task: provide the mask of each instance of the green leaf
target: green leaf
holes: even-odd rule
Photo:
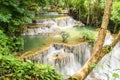
[[[0,59],[2,59],[2,54],[0,54]]]
[[[22,74],[20,73],[17,74],[18,77],[22,77]]]
[[[25,74],[25,78],[30,79],[30,76],[26,75]]]
[[[93,68],[97,66],[99,64],[91,64],[90,67]]]
[[[112,76],[115,78],[119,78],[119,74],[115,73],[114,72]]]

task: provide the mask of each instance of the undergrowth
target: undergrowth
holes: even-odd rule
[[[55,69],[48,65],[36,64],[30,61],[23,62],[15,59],[14,57],[9,55],[7,56],[0,54],[0,65],[1,63],[0,68],[0,80],[62,80],[61,75],[56,72]]]

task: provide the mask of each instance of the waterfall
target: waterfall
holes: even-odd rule
[[[120,42],[117,43],[117,44],[110,53],[106,54],[98,64],[89,75],[86,79],[87,80],[93,80],[91,79],[96,78],[98,80],[120,80],[120,77],[115,79],[113,76],[114,73],[118,75],[120,75],[120,69],[119,71],[120,67],[120,57],[119,59],[120,55]],[[113,39],[111,35],[108,35],[105,40],[104,45],[110,45],[111,44]]]
[[[72,75],[80,69],[88,59],[90,56],[90,48],[87,43],[83,43],[75,45],[69,45],[57,43],[53,43],[55,44],[50,44],[52,45],[48,48],[44,50],[38,51],[36,52],[32,55],[25,57],[24,60],[27,60],[28,59],[33,61],[34,62],[45,64],[48,64],[55,67],[56,70],[64,76],[65,79],[68,76]]]
[[[34,54],[30,55],[27,56],[23,58],[23,60],[27,60],[27,59],[31,60],[36,63],[48,64],[55,67],[56,70],[64,76],[64,78],[69,77],[69,75],[73,75],[75,73],[83,66],[90,56],[90,48],[88,44],[87,43],[83,43],[74,45],[70,45],[59,43],[54,43],[50,45],[51,46],[43,50],[37,51]],[[102,80],[120,80],[120,78],[115,79],[113,76],[113,74],[120,75],[120,57],[119,59],[120,53],[120,41],[113,49],[110,53],[105,55],[102,59],[96,66],[93,70],[88,76],[85,80],[91,80],[95,79]],[[110,45],[112,43],[113,39],[111,35],[107,35],[104,43],[104,47],[106,45]]]
[[[31,35],[46,34],[51,34],[49,33],[53,34],[57,33],[61,30],[75,26],[75,20],[71,17],[67,16],[67,17],[54,18],[48,19],[39,19],[32,21],[35,23],[31,23],[28,27],[27,31],[24,32],[23,35]],[[34,25],[36,26],[31,26]]]
[[[104,44],[103,46],[108,45],[110,45],[112,43],[113,39],[112,35],[108,34],[110,35],[107,35],[105,39]]]

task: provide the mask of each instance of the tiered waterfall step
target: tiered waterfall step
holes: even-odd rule
[[[29,24],[27,30],[25,30],[23,35],[31,35],[46,34],[51,33],[56,34],[56,33],[61,31],[63,29],[69,28],[75,26],[75,21],[72,17],[68,16],[65,17],[55,18],[48,19],[50,18],[46,19],[37,19],[33,20],[33,23]]]

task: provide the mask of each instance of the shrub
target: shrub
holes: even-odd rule
[[[9,50],[8,45],[7,47],[8,37],[3,33],[4,32],[0,30],[0,54],[8,54]]]
[[[8,46],[11,52],[18,52],[23,50],[24,49],[23,44],[24,46],[24,42],[22,37],[18,37],[12,36],[14,37],[9,37]]]
[[[68,40],[69,34],[67,32],[63,31],[61,33],[62,38],[62,42],[67,42]]]
[[[60,13],[62,13],[62,8],[58,8],[57,11]]]
[[[16,52],[22,50],[23,50],[23,39],[20,37],[9,37],[4,34],[2,30],[0,30],[0,54],[5,54],[3,55],[8,54],[11,52]]]
[[[93,36],[92,32],[89,31],[84,29],[84,31],[82,33],[82,38],[88,41],[91,46],[93,46],[94,42],[95,42],[95,38]]]
[[[23,24],[30,22],[31,22],[31,18],[35,17],[33,16],[34,12],[33,9],[32,11],[30,10],[32,5],[32,8],[34,7],[34,11],[36,9],[38,9],[37,4],[37,2],[35,7],[34,5],[33,7],[33,5],[35,2],[34,2],[30,0],[24,0],[26,1],[20,0],[0,0],[0,8],[1,6],[0,11],[0,29],[4,31],[4,32],[7,36],[9,40],[7,44],[8,47],[9,46],[11,52],[16,51],[20,51],[21,49],[20,41],[21,43],[21,41],[19,37],[21,36],[21,32],[22,34],[24,27],[23,29]],[[6,45],[3,41],[2,43],[2,49],[4,44],[5,45]],[[1,38],[1,34],[0,36]],[[3,39],[5,39],[4,37]],[[1,46],[1,42],[0,44]]]
[[[1,63],[0,68],[0,80],[62,80],[61,75],[56,72],[55,69],[48,65],[36,64],[35,64],[30,61],[22,62],[18,60],[17,60],[12,56],[8,55],[10,56],[4,56],[0,54],[0,65]]]

